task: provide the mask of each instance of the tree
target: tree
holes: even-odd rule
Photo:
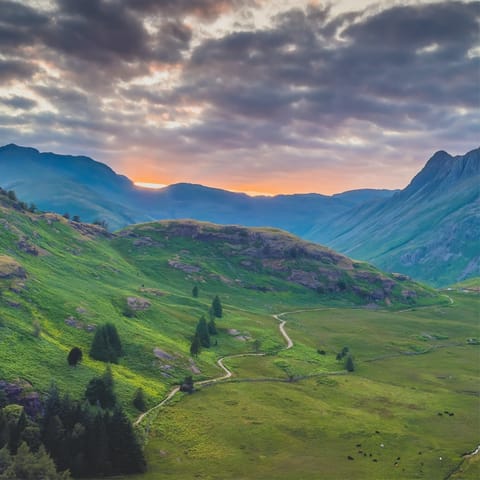
[[[114,392],[114,384],[112,371],[110,365],[107,365],[104,374],[100,377],[96,377],[90,380],[86,388],[85,396],[91,405],[97,405],[105,409],[113,408],[117,402],[116,396]]]
[[[212,303],[212,311],[214,316],[218,318],[222,318],[223,314],[223,310],[220,299],[219,299],[218,295],[216,295],[213,300]]]
[[[352,372],[355,370],[355,367],[352,356],[350,355],[348,355],[348,356],[345,363],[345,367],[347,371]]]
[[[123,356],[123,350],[119,336],[115,326],[110,323],[98,326],[95,332],[90,351],[90,356],[95,359],[106,362],[117,363],[119,357]]]
[[[261,341],[259,339],[255,339],[253,343],[253,348],[255,352],[255,353],[259,353],[261,348]]]
[[[78,363],[82,361],[83,355],[82,350],[78,347],[73,347],[70,351],[67,357],[67,361],[70,366],[76,367]]]
[[[202,316],[199,320],[197,325],[196,332],[197,333],[200,340],[200,343],[202,347],[209,348],[210,346],[210,338],[208,326],[205,318],[202,314]]]
[[[69,212],[65,212],[63,215],[64,218],[68,220],[70,219],[70,215]]]
[[[195,285],[192,289],[192,295],[194,298],[198,298],[199,292],[198,286]]]
[[[80,217],[79,215],[75,215],[72,217],[72,221],[78,223],[80,222]]]
[[[180,391],[192,394],[194,390],[194,384],[192,376],[186,376],[184,380],[180,387]]]
[[[57,473],[54,461],[50,458],[42,446],[36,453],[32,453],[26,444],[22,443],[16,455],[8,455],[8,452],[4,450],[0,451],[0,480],[13,480],[17,479],[28,480],[46,479],[51,480],[67,480],[71,478],[68,472]]]
[[[7,192],[7,195],[9,199],[16,202],[17,201],[17,197],[15,191],[11,190]]]
[[[195,333],[190,348],[190,353],[192,356],[196,356],[200,353],[201,347],[200,339],[198,333]]]
[[[142,412],[146,411],[146,405],[144,393],[142,388],[138,388],[134,396],[133,400],[133,404],[136,409]]]
[[[210,335],[217,335],[218,333],[215,321],[213,316],[208,323],[208,331]]]

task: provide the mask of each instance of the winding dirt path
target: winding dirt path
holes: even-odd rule
[[[216,363],[225,373],[224,375],[201,381],[194,382],[194,386],[205,386],[215,384],[233,377],[233,372],[229,368],[224,365],[224,361],[228,359],[252,356],[265,356],[265,353],[245,353],[239,354],[229,355],[219,358]],[[284,350],[290,350],[295,344],[286,331],[285,328],[287,321],[280,318],[286,315],[291,314],[329,310],[336,310],[336,307],[321,307],[323,308],[306,309],[282,312],[277,314],[273,314],[272,317],[279,322],[279,330],[286,343]],[[150,409],[143,413],[134,421],[133,425],[138,426],[146,417],[166,404],[180,391],[180,386],[173,387],[165,398],[159,403]],[[448,298],[450,305],[454,305],[454,300],[447,294],[443,295]],[[412,307],[407,309],[395,312],[400,313],[412,310],[416,307]],[[430,308],[437,307],[437,305],[429,305],[421,308]],[[373,359],[369,361],[374,361],[378,359]]]
[[[224,365],[224,360],[251,356],[265,356],[265,353],[245,353],[243,354],[238,354],[225,356],[218,359],[216,363],[225,373],[224,375],[201,381],[194,382],[194,386],[205,386],[217,383],[228,379],[233,376],[233,372],[229,368]],[[134,421],[133,425],[137,426],[149,415],[160,408],[167,403],[180,391],[180,387],[178,386],[172,388],[165,398],[159,403],[150,409],[143,413]],[[313,310],[300,310],[293,312],[284,312],[277,314],[271,316],[281,323],[279,323],[279,329],[282,336],[285,340],[287,344],[284,350],[287,350],[293,347],[294,343],[285,330],[286,320],[282,320],[281,317],[287,314],[298,313],[306,311],[315,311]]]

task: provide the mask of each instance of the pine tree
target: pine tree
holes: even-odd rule
[[[198,286],[195,285],[192,289],[192,295],[194,298],[198,298],[199,292]]]
[[[118,358],[123,355],[123,351],[120,339],[116,327],[110,323],[101,325],[96,329],[94,337],[91,344],[90,355],[94,359],[106,362],[118,363]]]
[[[218,295],[216,295],[213,300],[212,303],[212,309],[214,316],[218,318],[222,318],[223,314],[223,310],[220,299],[219,299]]]
[[[199,320],[197,325],[196,332],[197,333],[200,340],[200,343],[202,347],[209,348],[210,346],[210,339],[208,326],[206,320],[204,316],[202,316]]]
[[[196,356],[200,353],[201,347],[200,339],[198,334],[196,333],[195,332],[190,348],[190,353],[192,356]]]
[[[210,335],[217,335],[218,333],[215,322],[214,317],[212,317],[208,323],[208,331]]]
[[[118,474],[123,473],[128,474],[145,472],[146,464],[142,449],[133,429],[133,426],[122,409],[117,406],[114,411],[108,424],[108,430],[110,442],[110,458],[113,469],[112,474]]]

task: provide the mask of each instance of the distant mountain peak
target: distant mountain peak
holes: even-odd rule
[[[447,152],[441,150],[436,152],[427,162],[422,170],[415,176],[411,182],[401,194],[408,196],[420,193],[431,193],[435,190],[446,189],[456,185],[458,181],[470,178],[480,173],[480,149],[477,148],[464,155],[454,157]]]

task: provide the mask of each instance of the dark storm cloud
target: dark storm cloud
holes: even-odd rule
[[[28,79],[32,77],[38,70],[37,66],[27,61],[14,59],[10,59],[4,60],[0,59],[0,82],[4,82],[7,83],[19,79]]]
[[[223,38],[206,41],[194,51],[185,69],[184,83],[177,93],[184,97],[207,103],[206,120],[196,133],[210,141],[209,126],[247,116],[251,124],[243,131],[244,142],[257,142],[256,122],[269,117],[272,131],[301,122],[328,124],[330,128],[344,124],[350,120],[368,121],[382,128],[400,130],[438,128],[441,108],[472,107],[478,103],[478,77],[480,64],[478,57],[469,57],[468,53],[478,42],[479,3],[453,3],[395,7],[373,15],[360,18],[359,14],[346,16],[341,20],[328,18],[328,11],[311,8],[307,13],[297,10],[280,16],[275,27],[271,30],[234,33]],[[318,134],[326,129],[319,127]]]
[[[0,102],[9,107],[0,117],[2,139],[9,132],[22,132],[26,143],[40,144],[50,138],[59,145],[87,145],[90,137],[94,150],[108,152],[131,148],[155,150],[159,156],[190,158],[193,165],[199,156],[206,168],[244,160],[246,169],[267,170],[269,154],[274,169],[285,171],[311,167],[312,158],[324,158],[325,163],[350,162],[349,152],[357,158],[375,154],[393,159],[392,150],[418,152],[421,159],[436,149],[474,143],[479,120],[473,111],[479,104],[479,75],[478,38],[480,2],[445,2],[370,9],[335,16],[330,8],[311,7],[287,10],[276,16],[269,28],[225,32],[221,37],[207,38],[205,32],[195,36],[200,24],[207,32],[209,23],[226,12],[239,12],[254,25],[246,9],[262,2],[247,0],[56,0],[45,11],[19,2],[0,0],[0,82],[23,85],[26,89],[2,96]],[[171,69],[175,80],[142,83],[137,78]],[[28,110],[48,103],[55,111],[41,112]],[[191,113],[190,106],[197,108],[199,113]]]

